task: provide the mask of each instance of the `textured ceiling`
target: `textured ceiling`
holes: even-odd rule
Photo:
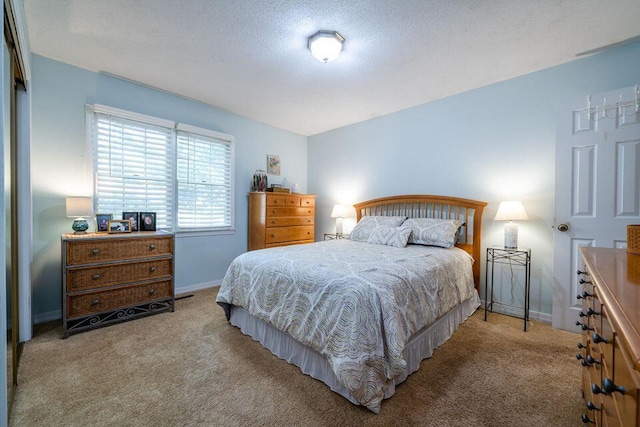
[[[24,0],[31,52],[94,71],[103,71],[207,103],[255,120],[308,136],[576,59],[578,53],[639,36],[640,0],[347,0],[135,0]],[[346,38],[342,55],[330,64],[319,63],[306,48],[306,38],[320,29],[337,30]]]

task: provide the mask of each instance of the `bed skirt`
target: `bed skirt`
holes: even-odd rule
[[[238,328],[244,333],[259,342],[276,356],[300,368],[302,372],[327,384],[331,390],[343,396],[358,406],[359,404],[346,387],[339,383],[326,358],[313,349],[302,344],[287,334],[253,316],[244,308],[236,306],[231,306],[230,323]],[[395,385],[400,384],[412,373],[419,369],[421,360],[431,357],[435,349],[446,342],[453,334],[460,324],[473,314],[480,305],[479,296],[475,292],[473,297],[458,305],[434,322],[417,333],[410,339],[403,352],[407,367],[406,372],[387,388],[384,398],[390,398],[395,392]]]

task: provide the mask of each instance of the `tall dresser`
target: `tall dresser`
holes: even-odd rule
[[[136,232],[138,233],[114,234],[92,233],[83,235],[67,234],[62,236],[63,312],[63,339],[71,334],[164,311],[174,311],[174,234],[163,232]]]
[[[578,344],[579,351],[577,356],[583,367],[583,391],[586,407],[582,417],[583,423],[611,427],[640,427],[640,256],[630,255],[623,249],[582,247],[581,251],[585,266],[584,271],[579,271],[582,290],[577,297],[583,301],[583,307],[578,324],[583,330],[582,342]]]
[[[308,243],[314,242],[315,211],[315,195],[301,194],[290,194],[263,192],[250,192],[249,197],[249,234],[248,249],[253,250],[272,247]]]

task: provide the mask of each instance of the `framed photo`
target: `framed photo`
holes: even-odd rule
[[[277,175],[279,176],[281,172],[281,166],[280,157],[275,155],[267,155],[267,173],[270,175]]]
[[[131,233],[131,222],[129,219],[123,220],[108,220],[108,233]]]
[[[125,219],[129,219],[131,222],[131,231],[139,231],[139,213],[137,212],[123,212],[122,214],[122,218]]]
[[[140,212],[140,219],[139,217],[140,225],[140,231],[156,231],[156,212]]]
[[[96,217],[96,231],[99,232],[108,232],[108,222],[113,218],[113,214],[96,214],[95,219]]]

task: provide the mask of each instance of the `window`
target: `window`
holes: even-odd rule
[[[95,105],[89,109],[92,145],[94,154],[95,200],[97,213],[113,213],[117,219],[123,211],[156,212],[156,224],[158,229],[170,229],[181,231],[233,230],[233,165],[234,159],[233,140],[231,136],[179,123]]]

